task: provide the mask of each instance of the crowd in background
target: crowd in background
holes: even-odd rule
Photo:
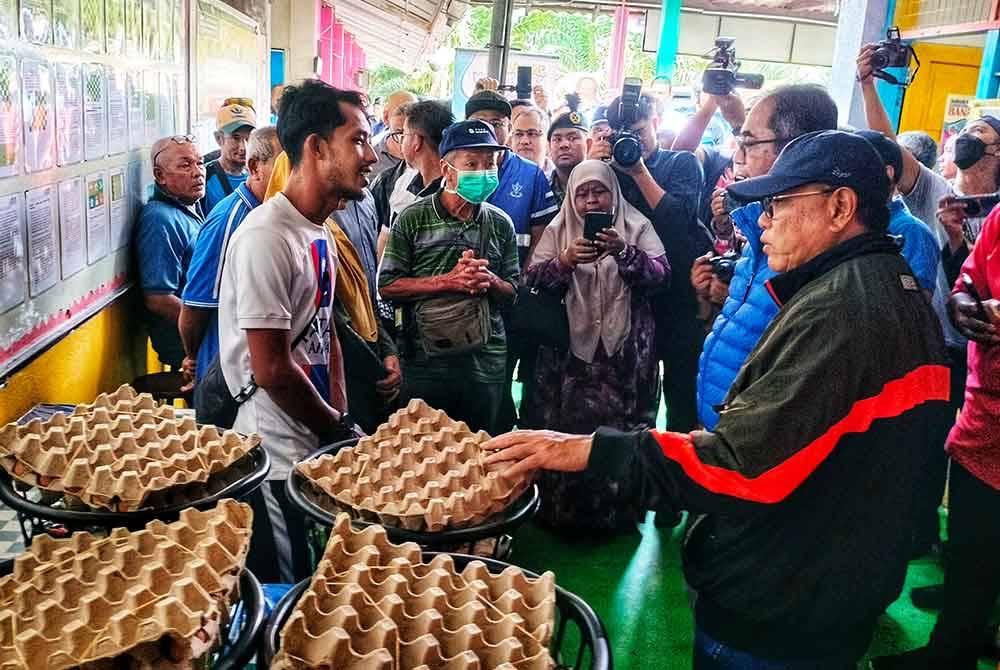
[[[146,325],[161,361],[185,372],[199,418],[261,434],[272,459],[271,482],[256,499],[254,570],[262,579],[289,581],[308,573],[304,521],[288,507],[283,485],[293,464],[324,444],[369,432],[409,398],[421,398],[474,429],[501,435],[518,428],[587,436],[611,429],[637,435],[654,428],[662,402],[668,430],[651,443],[617,443],[621,454],[654,449],[645,465],[616,465],[595,437],[589,468],[541,465],[542,519],[551,526],[605,533],[630,527],[651,508],[667,526],[685,509],[706,536],[687,573],[698,598],[699,646],[720,642],[763,659],[796,650],[784,668],[847,668],[867,646],[873,619],[898,594],[906,559],[941,551],[938,512],[950,463],[950,518],[945,585],[921,593],[943,610],[928,646],[875,667],[972,668],[1000,586],[1000,573],[990,561],[1000,547],[1000,349],[999,215],[970,214],[962,197],[997,192],[1000,172],[1000,120],[984,116],[941,149],[924,133],[895,134],[874,88],[867,46],[857,60],[869,131],[838,128],[838,109],[824,88],[809,85],[779,87],[753,97],[699,95],[694,113],[669,128],[670,90],[645,92],[631,111],[617,95],[605,101],[589,79],[557,109],[538,86],[530,100],[510,100],[484,79],[457,120],[447,104],[399,91],[372,107],[364,96],[313,81],[286,87],[272,99],[272,125],[259,124],[251,100],[227,99],[217,115],[218,157],[205,163],[191,136],[163,137],[151,150],[155,190],[141,215],[134,240]],[[740,565],[794,529],[817,536],[784,566],[766,561],[739,566],[794,601],[797,587],[774,575],[811,558],[828,571],[798,576],[828,617],[812,617],[753,588],[739,594],[708,568],[722,551]],[[881,453],[905,438],[905,452],[836,460],[829,452],[859,452],[849,434],[869,434],[863,451]],[[847,594],[837,572],[852,564],[871,580]],[[716,622],[729,615],[765,635],[746,641]],[[809,478],[856,495],[853,503],[799,485]],[[866,524],[858,500],[885,518],[848,538],[835,533]],[[929,376],[912,389],[892,385],[943,369],[944,388]],[[641,148],[634,164],[616,159],[629,137]],[[802,643],[774,650],[775,630]],[[847,507],[858,523],[832,520]],[[893,406],[871,409],[869,395]],[[818,559],[823,550],[847,557]]]

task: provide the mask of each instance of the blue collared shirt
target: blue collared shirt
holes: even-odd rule
[[[212,315],[197,354],[197,373],[199,378],[212,362],[219,352],[219,343],[217,314],[223,266],[227,249],[233,234],[249,213],[261,203],[244,183],[239,185],[234,192],[219,202],[209,215],[194,245],[182,298],[183,303],[188,306],[212,310]]]
[[[516,236],[520,263],[523,268],[531,241],[531,230],[533,226],[546,225],[551,221],[559,209],[550,184],[540,167],[512,152],[508,151],[499,170],[499,185],[494,194],[486,201],[505,212],[513,222]]]

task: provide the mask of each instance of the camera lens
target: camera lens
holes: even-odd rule
[[[628,135],[623,135],[614,144],[612,152],[615,161],[620,165],[627,167],[634,165],[640,160],[642,155],[640,143],[634,136]]]
[[[873,70],[882,70],[889,66],[889,55],[884,48],[879,48],[872,53],[870,63]]]

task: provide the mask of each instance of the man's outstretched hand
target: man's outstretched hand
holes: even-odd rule
[[[486,464],[501,463],[508,463],[509,467],[504,471],[505,476],[514,477],[540,469],[569,472],[577,472],[586,469],[592,447],[592,436],[573,435],[551,431],[517,431],[493,439],[482,445],[485,450],[492,453],[485,459]]]

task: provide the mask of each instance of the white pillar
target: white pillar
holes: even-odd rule
[[[272,8],[272,13],[284,10],[288,12],[287,30],[288,42],[286,53],[286,81],[293,84],[317,76],[314,67],[317,54],[318,28],[320,21],[320,0],[285,0],[281,2],[275,2]]]
[[[887,14],[891,0],[843,0],[839,14],[832,68],[831,94],[838,106],[841,124],[846,124],[859,128],[867,128],[860,88],[856,81],[856,58],[863,44],[884,39]]]

